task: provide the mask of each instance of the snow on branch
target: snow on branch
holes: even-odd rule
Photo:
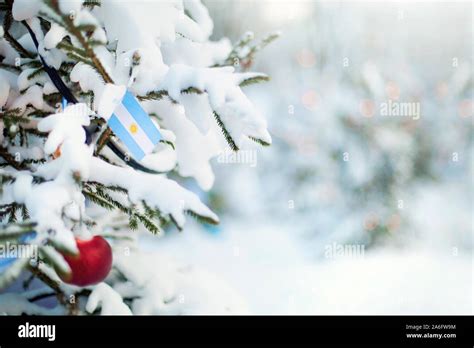
[[[269,80],[268,76],[260,73],[240,72],[261,48],[273,40],[274,36],[252,45],[252,38],[233,48],[229,40],[211,41],[213,23],[205,6],[198,0],[147,1],[138,5],[132,1],[96,0],[7,0],[0,8],[3,26],[0,30],[0,219],[0,244],[10,240],[20,244],[26,233],[37,232],[26,243],[35,246],[37,263],[25,258],[17,260],[0,277],[0,289],[16,281],[25,270],[31,273],[30,279],[39,279],[46,287],[40,291],[29,291],[16,295],[0,295],[0,313],[17,314],[115,314],[146,313],[148,304],[139,298],[158,302],[150,311],[193,312],[199,309],[199,301],[215,298],[215,307],[218,312],[230,312],[223,300],[229,294],[218,287],[221,297],[200,292],[196,283],[213,283],[212,279],[198,272],[192,276],[179,270],[151,278],[157,260],[147,259],[146,279],[153,283],[145,293],[141,292],[143,283],[132,275],[137,271],[136,263],[123,259],[113,267],[128,279],[127,284],[136,290],[135,299],[115,287],[113,274],[103,283],[79,290],[62,282],[60,276],[74,271],[63,255],[80,253],[75,239],[90,234],[106,235],[116,252],[120,238],[127,236],[134,241],[138,234],[130,232],[140,224],[153,233],[158,233],[169,220],[182,230],[187,215],[206,223],[216,224],[220,219],[195,195],[164,174],[173,170],[182,177],[192,177],[202,189],[209,190],[215,180],[210,161],[229,146],[237,152],[247,138],[266,146],[272,142],[265,120],[242,90],[245,86]],[[138,98],[162,135],[161,142],[140,163],[147,171],[138,171],[128,157],[102,145],[118,142],[98,109],[107,84],[125,87]],[[176,296],[155,296],[156,290],[168,277],[194,297],[196,307],[183,309]],[[39,308],[34,301],[55,295],[59,306],[52,309]],[[80,103],[61,108],[62,94],[72,94]],[[84,308],[68,302],[69,295],[89,297]],[[65,93],[44,63],[58,73],[70,93]],[[242,60],[238,73],[232,66],[235,58]]]

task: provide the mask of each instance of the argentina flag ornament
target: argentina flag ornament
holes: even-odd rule
[[[163,137],[158,128],[147,113],[141,106],[137,99],[127,90],[125,86],[118,86],[111,84],[107,84],[104,89],[99,105],[99,115],[107,120],[108,125],[114,133],[125,145],[134,159],[140,161],[148,154],[152,152],[155,147]]]

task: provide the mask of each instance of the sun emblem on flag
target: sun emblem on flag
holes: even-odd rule
[[[136,124],[134,122],[131,126],[130,124],[130,128],[129,128],[131,133],[134,134],[138,131],[138,128]]]

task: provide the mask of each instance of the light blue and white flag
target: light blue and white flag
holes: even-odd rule
[[[141,106],[136,98],[123,86],[117,86],[109,84],[105,86],[99,106],[99,115],[103,117],[107,120],[109,126],[112,130],[126,146],[130,152],[133,158],[139,161],[143,159],[147,154],[151,153],[162,137],[158,128],[153,122],[150,117]]]

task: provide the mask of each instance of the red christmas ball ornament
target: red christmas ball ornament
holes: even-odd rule
[[[104,280],[110,272],[112,265],[112,249],[108,242],[101,236],[94,236],[93,238],[85,240],[77,238],[75,239],[79,253],[76,255],[63,255],[66,261],[69,265],[71,269],[71,273],[67,275],[60,275],[62,280],[67,283],[79,286],[86,286],[96,284]]]

